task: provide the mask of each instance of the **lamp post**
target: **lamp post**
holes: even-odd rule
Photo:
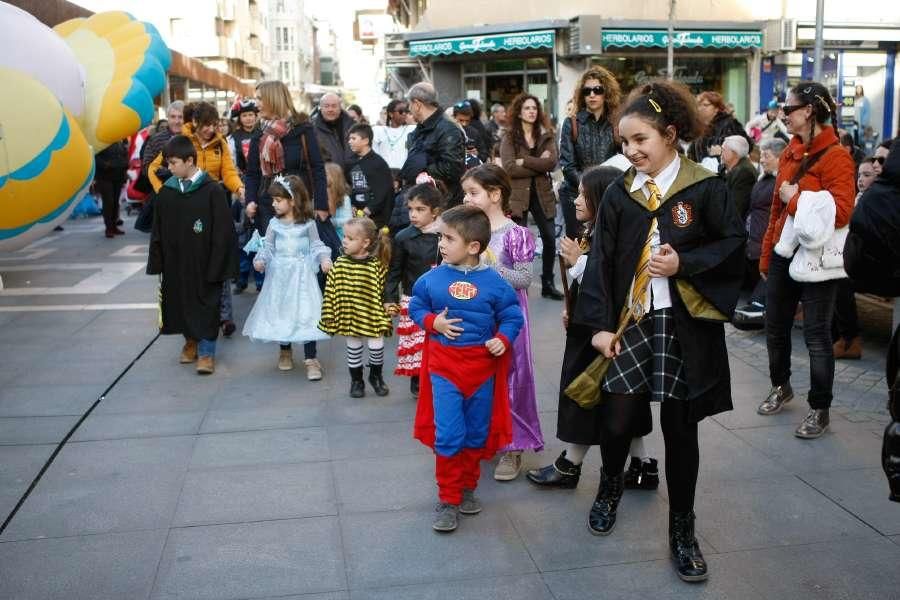
[[[669,5],[668,33],[667,56],[667,80],[674,80],[674,21],[676,0],[670,0]],[[821,2],[824,0],[818,0]]]
[[[822,82],[822,65],[824,57],[824,0],[817,0],[815,34],[813,79],[818,82]]]

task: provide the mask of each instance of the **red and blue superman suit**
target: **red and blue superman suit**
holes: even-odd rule
[[[458,506],[464,489],[475,490],[480,473],[479,461],[491,458],[497,450],[511,442],[512,426],[508,402],[507,379],[510,346],[525,322],[514,289],[493,270],[487,267],[467,269],[451,265],[441,265],[419,278],[414,286],[409,308],[410,317],[427,332],[421,367],[420,390],[413,436],[434,450],[436,457],[436,475],[440,501]],[[446,307],[448,319],[461,318],[457,325],[463,330],[456,339],[450,340],[433,329],[434,320]],[[508,351],[500,357],[492,356],[484,344],[494,336],[502,340]]]

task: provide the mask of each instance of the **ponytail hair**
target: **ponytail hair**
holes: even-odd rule
[[[617,123],[622,117],[635,114],[654,126],[665,137],[669,126],[673,127],[676,133],[674,145],[679,139],[689,143],[702,135],[705,128],[699,116],[695,99],[688,88],[683,84],[677,82],[656,79],[631,91],[616,118]]]
[[[384,227],[379,230],[373,220],[367,217],[356,217],[348,220],[344,225],[344,229],[353,226],[358,227],[362,234],[363,238],[369,240],[369,256],[375,256],[380,262],[383,268],[387,269],[390,265],[391,253],[391,242],[388,228]]]

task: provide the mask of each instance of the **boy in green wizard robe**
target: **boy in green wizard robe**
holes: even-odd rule
[[[172,175],[158,192],[154,202],[154,218],[149,250],[147,274],[161,274],[161,334],[182,334],[186,338],[179,362],[184,364],[195,363],[198,374],[214,373],[216,341],[219,330],[219,305],[223,283],[238,275],[238,255],[234,229],[224,189],[196,166],[196,151],[189,138],[178,134],[165,145],[164,154]]]

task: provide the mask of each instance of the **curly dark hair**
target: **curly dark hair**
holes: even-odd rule
[[[600,66],[594,65],[582,74],[576,87],[575,87],[571,101],[573,109],[573,114],[585,109],[586,103],[581,91],[588,79],[597,79],[605,89],[604,108],[604,116],[610,118],[617,110],[620,104],[621,98],[621,89],[618,82],[613,74],[606,69]]]
[[[616,118],[616,122],[625,116],[634,114],[651,123],[665,137],[668,127],[672,126],[676,132],[675,145],[678,139],[689,142],[703,134],[705,127],[699,116],[695,99],[685,84],[657,79],[632,90]]]
[[[211,103],[200,101],[187,104],[184,108],[183,114],[185,123],[195,121],[199,127],[214,124],[218,124],[219,120],[219,116],[216,108]]]
[[[512,187],[510,178],[504,169],[492,163],[487,163],[472,168],[465,172],[461,180],[463,182],[469,179],[473,180],[480,186],[489,192],[495,191],[499,191],[501,195],[501,210],[507,214],[511,211],[510,200]]]
[[[521,114],[524,103],[529,100],[533,100],[537,107],[537,120],[535,121],[532,135],[534,143],[538,141],[545,131],[550,131],[550,125],[548,120],[542,109],[540,100],[534,95],[524,93],[517,96],[513,101],[510,107],[508,120],[510,125],[509,131],[512,136],[512,141],[517,145],[527,149],[528,147],[524,134],[522,123]]]

